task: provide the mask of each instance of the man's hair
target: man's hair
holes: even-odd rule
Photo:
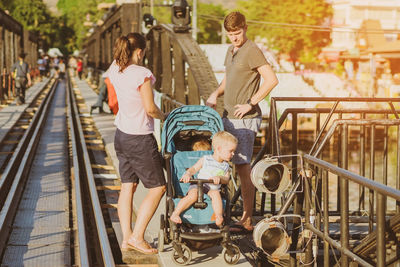
[[[222,145],[227,142],[237,145],[238,141],[237,138],[228,132],[224,131],[220,131],[215,134],[214,135],[212,139],[212,146],[215,151],[217,145]]]
[[[241,13],[237,11],[233,12],[232,12],[227,15],[224,20],[224,27],[226,31],[230,32],[237,31],[241,29],[244,29],[246,25],[246,20],[245,16]]]
[[[23,59],[25,58],[26,54],[27,53],[22,52],[18,54],[18,58],[19,57]]]

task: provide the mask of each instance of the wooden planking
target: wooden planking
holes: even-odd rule
[[[161,83],[161,68],[160,41],[160,32],[158,31],[152,31],[151,47],[152,51],[152,64],[151,68],[153,73],[156,78],[155,88],[160,91]]]
[[[172,42],[173,48],[174,70],[173,69],[174,91],[173,98],[177,101],[181,103],[186,104],[186,100],[185,71],[185,63],[182,50],[177,40],[173,40]]]
[[[91,167],[94,168],[99,169],[110,170],[114,170],[114,167],[110,165],[105,165],[95,164],[91,164]]]
[[[161,92],[167,94],[168,96],[172,96],[172,70],[171,49],[171,44],[169,35],[164,31],[162,31],[161,34],[161,41],[162,73]]]
[[[188,87],[189,91],[188,96],[188,104],[191,105],[199,105],[200,103],[200,97],[198,87],[195,80],[193,76],[193,73],[190,67],[188,70]]]
[[[106,185],[104,186],[96,186],[96,189],[99,190],[114,190],[116,191],[121,189],[121,186]]]

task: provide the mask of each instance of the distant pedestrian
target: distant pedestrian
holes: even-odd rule
[[[80,80],[82,79],[83,66],[83,62],[81,58],[79,58],[77,62],[77,69],[76,67],[77,74]]]
[[[223,117],[224,129],[234,135],[238,140],[238,145],[232,161],[235,165],[241,182],[241,193],[243,201],[243,213],[239,222],[234,227],[230,227],[232,232],[253,231],[252,220],[252,216],[254,201],[255,189],[250,176],[251,168],[250,164],[253,152],[254,140],[261,124],[261,110],[258,103],[265,98],[278,83],[277,77],[261,51],[254,42],[248,40],[246,35],[247,29],[246,19],[244,15],[239,12],[232,12],[225,17],[224,23],[224,27],[232,44],[228,49],[225,60],[226,73],[219,87],[211,94],[206,103],[208,106],[215,107],[217,102],[218,97],[224,95],[224,108]],[[261,76],[264,81],[260,87]]]
[[[45,61],[44,56],[41,56],[38,60],[37,62],[39,71],[40,73],[40,79],[41,79],[46,76],[46,59]]]
[[[64,61],[61,59],[58,65],[59,73],[59,77],[60,79],[64,79],[65,75],[66,67]]]
[[[90,114],[97,108],[99,108],[99,113],[103,113],[104,112],[103,107],[103,102],[107,102],[107,97],[108,95],[107,90],[107,86],[105,82],[105,79],[109,77],[108,76],[107,71],[102,74],[101,79],[99,85],[99,92],[98,96],[97,101],[94,105],[92,105],[90,110]]]
[[[20,105],[25,103],[25,91],[27,87],[31,86],[31,78],[30,73],[29,66],[24,60],[26,54],[21,52],[18,56],[18,61],[13,64],[11,68],[11,71],[15,80],[15,84],[17,101],[16,100],[17,105]]]
[[[72,75],[75,76],[76,74],[77,65],[77,61],[75,57],[73,56],[71,57],[70,58],[68,62],[68,67],[72,69]]]

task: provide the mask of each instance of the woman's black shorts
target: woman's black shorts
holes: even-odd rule
[[[122,183],[139,183],[139,179],[146,188],[152,188],[164,185],[166,184],[161,160],[161,156],[158,150],[158,146],[153,134],[141,135],[133,135],[124,133],[117,129],[116,131],[114,143],[115,149],[119,162],[119,170]]]

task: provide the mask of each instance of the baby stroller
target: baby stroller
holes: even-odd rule
[[[202,156],[212,154],[212,151],[191,151],[191,143],[197,138],[206,138],[211,141],[212,135],[223,129],[222,121],[218,113],[210,107],[197,105],[190,105],[178,108],[171,112],[163,125],[162,138],[162,152],[166,163],[167,177],[166,212],[161,217],[158,247],[159,251],[163,250],[165,244],[172,243],[173,251],[172,258],[174,262],[180,265],[187,265],[191,260],[193,251],[197,251],[218,245],[223,245],[223,256],[226,263],[231,264],[236,264],[240,257],[239,247],[232,243],[229,234],[229,223],[230,219],[229,208],[229,198],[226,186],[221,187],[221,196],[223,200],[224,212],[224,225],[221,229],[215,226],[215,217],[209,196],[203,193],[202,184],[210,181],[194,179],[189,183],[180,183],[180,179],[185,171],[197,162]],[[181,214],[182,224],[176,224],[170,220],[170,216],[180,199],[185,196],[191,183],[198,183],[199,193],[197,203]]]

